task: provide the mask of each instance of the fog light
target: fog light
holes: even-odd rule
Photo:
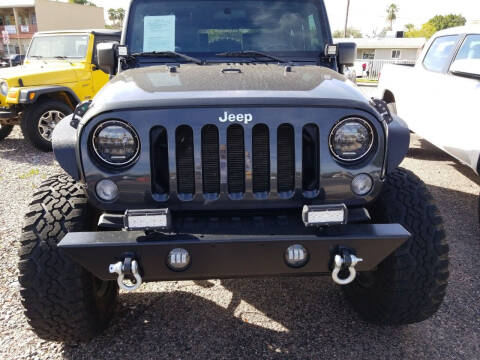
[[[167,263],[170,269],[174,271],[182,271],[186,269],[189,265],[190,263],[190,256],[187,250],[186,250],[182,248],[176,248],[172,250],[171,250],[168,256]]]
[[[118,196],[119,192],[117,185],[111,180],[107,179],[102,179],[104,180],[99,181],[96,186],[96,190],[97,196],[101,199],[105,201],[111,201],[115,200]]]
[[[288,265],[295,268],[299,268],[305,265],[308,261],[308,251],[303,246],[299,244],[295,244],[287,248],[285,252],[285,260]]]
[[[351,183],[352,190],[356,195],[360,196],[364,196],[371,192],[371,191],[373,187],[373,181],[371,177],[369,175],[365,174],[359,174],[361,175],[357,175],[352,181],[352,185]]]

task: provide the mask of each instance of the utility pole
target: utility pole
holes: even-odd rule
[[[347,38],[348,26],[349,9],[350,5],[350,0],[347,0],[347,8],[346,15],[345,26],[345,30],[344,37]]]

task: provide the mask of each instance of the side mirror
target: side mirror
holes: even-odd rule
[[[116,73],[117,64],[116,51],[117,44],[113,43],[101,43],[97,45],[97,55],[98,67],[103,71],[108,74],[113,75]]]
[[[338,50],[338,63],[340,67],[349,66],[353,66],[355,62],[357,54],[357,45],[354,43],[347,42],[343,43],[339,43],[337,44]]]
[[[476,79],[480,79],[480,65],[478,59],[465,59],[461,60],[457,60],[452,64],[450,68],[450,72],[454,75],[464,77],[472,78]]]

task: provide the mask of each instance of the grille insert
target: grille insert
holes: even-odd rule
[[[228,194],[231,199],[243,200],[247,191],[253,194],[255,199],[262,200],[278,197],[284,199],[291,198],[296,190],[310,200],[319,196],[321,183],[320,172],[320,144],[319,129],[316,124],[305,124],[302,128],[286,123],[276,127],[261,123],[251,127],[238,124],[233,124],[226,128],[220,128],[212,124],[207,124],[200,129],[185,125],[181,125],[174,129],[164,126],[154,126],[150,132],[151,147],[152,187],[153,198],[160,202],[168,201],[174,193],[180,201],[199,201],[202,194],[206,200],[214,201]],[[197,137],[194,131],[200,132]]]
[[[217,127],[213,125],[205,125],[202,130],[202,168],[203,188],[203,192],[207,194],[216,194],[220,193],[220,173],[219,150],[219,135]]]
[[[308,124],[303,127],[302,134],[302,187],[304,191],[314,191],[319,190],[320,174],[319,130],[317,125],[313,124]]]
[[[252,157],[253,161],[252,168],[252,185],[254,193],[264,193],[270,191],[270,152],[269,129],[265,124],[257,124],[252,131]]]
[[[168,144],[167,131],[164,127],[158,126],[151,130],[150,136],[152,149],[151,152],[152,186],[152,193],[162,195],[168,194],[170,189],[169,182],[169,173],[168,150]]]
[[[245,157],[244,134],[243,126],[234,124],[228,127],[227,132],[227,169],[228,191],[232,194],[245,193]]]
[[[193,134],[192,128],[188,126],[181,126],[177,128],[176,135],[176,153],[177,185],[177,191],[181,194],[195,194],[194,157]]]
[[[278,192],[283,193],[293,191],[295,188],[295,155],[294,132],[293,126],[289,124],[282,124],[277,131],[277,154],[278,188]]]

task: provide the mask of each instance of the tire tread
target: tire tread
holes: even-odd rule
[[[90,339],[104,328],[113,314],[113,309],[117,294],[117,288],[109,290],[106,300],[107,307],[102,311],[96,305],[93,282],[93,276],[66,256],[56,245],[70,231],[85,231],[88,225],[87,199],[83,188],[67,175],[59,175],[45,180],[34,195],[27,213],[20,241],[19,256],[19,278],[21,298],[29,324],[40,337],[47,340],[74,342]]]
[[[411,238],[379,265],[378,270],[373,273],[373,285],[366,286],[358,280],[345,288],[346,294],[353,306],[363,318],[374,323],[398,325],[420,322],[434,315],[442,304],[446,291],[449,274],[448,247],[442,219],[430,193],[424,183],[412,172],[400,168],[388,176],[381,196],[370,210],[374,221],[386,223],[400,223],[412,234]]]

